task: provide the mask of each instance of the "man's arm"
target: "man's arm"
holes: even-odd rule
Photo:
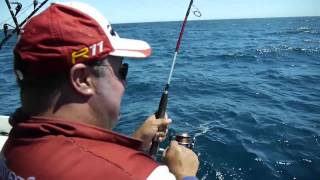
[[[164,159],[165,164],[167,165],[169,169],[175,176],[177,180],[185,180],[189,178],[194,179],[196,176],[199,166],[199,161],[197,155],[191,150],[183,146],[179,145],[177,141],[171,141],[170,146],[167,150]]]
[[[142,147],[143,150],[147,150],[150,148],[152,141],[153,137],[155,137],[155,135],[158,135],[160,139],[160,142],[164,141],[164,140],[166,137],[167,132],[167,128],[172,121],[170,121],[172,120],[167,118],[161,119],[157,119],[156,120],[155,115],[150,115],[145,121],[135,132],[132,136],[133,137],[137,139],[139,139],[143,142]],[[166,127],[166,132],[158,132],[158,128],[161,127],[159,126]]]
[[[167,179],[171,180],[173,176],[173,178],[179,180],[196,180],[196,174],[198,170],[199,164],[198,158],[196,154],[191,150],[183,146],[179,145],[176,141],[172,141],[170,145],[165,154],[164,161],[166,166],[159,166],[149,175],[148,180],[163,179]],[[145,150],[149,149],[153,138],[158,132],[158,128],[161,126],[168,126],[171,122],[171,120],[166,118],[161,120],[157,119],[152,114],[144,123],[133,135],[133,137],[139,139],[143,141],[143,149]],[[164,140],[166,133],[159,135],[161,136],[160,141]]]

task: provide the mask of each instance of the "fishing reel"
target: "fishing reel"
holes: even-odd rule
[[[193,137],[187,133],[183,132],[185,133],[181,133],[171,136],[170,137],[170,141],[173,140],[177,141],[179,145],[185,146],[186,147],[192,150],[193,150],[195,143],[195,137]]]
[[[183,132],[185,133],[178,133],[169,135],[167,146],[169,145],[172,140],[174,140],[178,142],[178,144],[183,146],[191,150],[193,150],[195,145],[195,137],[191,136],[189,133]],[[156,156],[160,157],[163,156],[163,152],[165,151],[165,148],[159,148],[157,152],[155,158]]]

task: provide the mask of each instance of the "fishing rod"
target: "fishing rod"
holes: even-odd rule
[[[184,19],[176,46],[174,54],[170,71],[168,79],[161,97],[158,109],[155,114],[156,119],[161,119],[165,118],[166,108],[167,110],[168,97],[169,89],[173,72],[175,65],[177,57],[180,47],[185,28],[190,12],[191,8],[193,5],[193,0],[190,0],[190,2]],[[159,149],[159,145],[160,141],[159,140],[159,136],[155,136],[152,141],[152,144],[149,151],[149,153],[155,160]],[[196,11],[193,12],[195,16],[200,17],[201,15],[200,11],[196,8]],[[166,128],[167,127],[160,127],[157,132],[165,132]],[[185,137],[189,138],[189,136],[185,133],[182,134],[184,135],[179,136],[178,139],[182,137],[182,140],[184,136]]]
[[[7,34],[5,31],[5,36],[0,43],[0,49],[2,48],[3,44],[5,44],[15,33],[19,34],[20,30],[20,26],[21,28],[27,21],[29,19],[41,8],[42,8],[45,3],[47,3],[48,0],[44,0],[38,7],[38,1],[34,1],[34,9],[19,25],[17,18],[17,17],[18,16],[14,15],[18,13],[13,13],[13,11],[10,5],[10,4],[9,0],[5,0],[5,1],[7,5],[14,22],[16,27],[12,30],[10,34]],[[16,4],[18,3],[14,3],[12,4]],[[19,12],[21,8],[22,7],[20,7]]]
[[[17,31],[18,34],[20,30],[20,27],[17,19],[16,16],[21,9],[22,6],[21,3],[16,2],[10,3],[9,0],[5,0],[7,6],[10,12],[12,18],[16,27]],[[16,12],[14,13],[12,9],[10,4],[14,4],[18,5],[16,7]]]

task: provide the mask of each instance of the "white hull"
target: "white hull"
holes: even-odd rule
[[[10,123],[9,125],[8,118],[10,117],[6,116],[0,116],[0,133],[1,131],[0,138],[0,147],[2,150],[2,147],[7,139],[7,135],[4,134],[10,133],[9,132],[11,128]]]

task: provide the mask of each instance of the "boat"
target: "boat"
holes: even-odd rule
[[[8,137],[8,135],[11,129],[11,126],[8,121],[9,117],[10,116],[1,116],[0,114],[0,148],[2,148]]]

